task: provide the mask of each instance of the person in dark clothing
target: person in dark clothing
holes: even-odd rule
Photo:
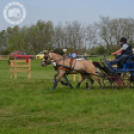
[[[111,65],[116,64],[117,64],[117,68],[120,69],[122,69],[122,66],[121,61],[127,57],[128,55],[132,54],[132,50],[131,46],[127,43],[127,39],[124,37],[123,36],[120,40],[121,45],[119,50],[116,51],[111,54],[112,55],[116,55],[116,59],[110,62]]]

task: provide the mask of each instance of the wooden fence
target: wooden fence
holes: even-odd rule
[[[10,56],[8,55],[0,55],[0,60],[8,60]]]
[[[31,77],[31,61],[29,60],[12,60],[9,62],[11,62],[10,67],[11,78],[12,80],[14,74],[14,79],[17,79],[17,73],[20,72],[26,72],[29,74],[27,76],[29,80]]]

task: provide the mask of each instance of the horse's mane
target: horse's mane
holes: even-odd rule
[[[51,53],[55,54],[59,56],[64,56],[57,53],[53,52],[48,52]]]
[[[63,50],[59,48],[56,48],[53,52],[53,53],[63,56],[64,54]]]

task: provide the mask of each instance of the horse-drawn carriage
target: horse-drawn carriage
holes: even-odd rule
[[[60,55],[55,53],[50,52],[46,54],[44,54],[43,60],[41,64],[42,66],[46,66],[50,64],[51,63],[56,69],[57,73],[54,77],[54,85],[52,88],[52,90],[56,88],[59,81],[61,84],[69,86],[71,89],[72,87],[72,86],[66,76],[66,75],[76,73],[80,73],[82,77],[81,81],[77,84],[77,88],[80,87],[81,83],[86,79],[87,79],[86,85],[86,89],[91,89],[92,86],[94,82],[93,78],[94,79],[98,82],[102,90],[104,85],[104,87],[111,87],[116,89],[120,87],[125,87],[127,88],[133,85],[134,85],[134,55],[130,55],[123,60],[122,63],[123,68],[121,69],[117,69],[117,67],[112,67],[112,65],[111,64],[107,64],[108,61],[107,60],[104,56],[104,58],[100,60],[100,64],[97,62],[93,62],[82,59],[73,59],[66,57]],[[95,67],[99,68],[101,70],[95,73]],[[66,83],[62,82],[61,81],[62,76],[65,79]],[[103,85],[102,83],[98,77],[101,77],[103,82]],[[89,80],[91,82],[90,87],[88,84]],[[55,78],[58,77],[58,79]]]
[[[117,69],[117,67],[112,67],[112,66],[109,61],[109,65],[108,63],[107,65],[108,61],[105,57],[102,59],[100,59],[100,64],[96,62],[94,62],[92,63],[102,71],[100,72],[95,72],[100,75],[97,75],[101,77],[104,79],[102,79],[104,87],[111,87],[116,89],[121,87],[125,87],[128,88],[133,85],[134,87],[134,55],[130,55],[124,59],[121,64],[122,64],[123,68],[121,69]]]

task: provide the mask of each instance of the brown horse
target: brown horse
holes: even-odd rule
[[[91,61],[83,60],[74,59],[61,56],[61,55],[54,53],[50,52],[46,54],[43,55],[45,55],[41,64],[43,65],[41,66],[46,66],[50,64],[51,63],[55,65],[57,69],[57,73],[54,78],[54,85],[51,90],[55,89],[57,86],[58,82],[60,82],[61,78],[65,76],[67,74],[73,74],[80,73],[82,77],[82,80],[78,83],[77,87],[79,87],[82,81],[86,78],[88,80],[86,84],[87,86],[86,88],[89,89],[91,88],[94,82],[93,78],[94,79],[97,80],[102,90],[103,88],[101,84],[100,80],[95,74],[95,67],[92,63]],[[92,82],[91,83],[91,84],[92,85],[88,86],[88,81]],[[58,77],[57,81],[56,78],[56,77]]]

